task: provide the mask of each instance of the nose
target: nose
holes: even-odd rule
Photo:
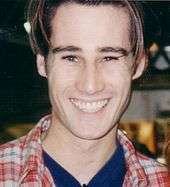
[[[97,93],[97,92],[101,92],[104,88],[105,87],[103,77],[100,72],[95,65],[88,65],[90,66],[86,66],[81,73],[77,86],[79,90],[80,91],[84,93],[89,95]]]

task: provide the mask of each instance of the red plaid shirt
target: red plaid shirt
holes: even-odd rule
[[[45,118],[41,119],[37,126],[33,129],[25,136],[13,141],[0,146],[0,187],[54,187],[55,185],[52,177],[48,169],[44,165],[42,155],[42,150],[41,139],[43,132],[47,131],[49,127],[50,123],[50,116],[46,116]],[[124,181],[123,187],[148,187],[152,186],[157,187],[166,187],[170,186],[165,180],[168,174],[166,168],[152,159],[150,159],[138,153],[134,148],[132,144],[126,136],[120,131],[118,131],[118,139],[123,147],[125,156],[127,170]]]

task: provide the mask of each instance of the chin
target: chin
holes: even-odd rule
[[[94,126],[92,127],[94,128],[87,127],[83,129],[84,128],[80,129],[74,129],[71,131],[73,135],[81,139],[88,140],[95,140],[100,139],[106,136],[112,131],[113,131],[114,127],[106,129],[102,128],[103,126],[98,127]]]
[[[74,134],[77,138],[85,140],[97,140],[102,138],[107,134],[97,134],[97,135],[89,133],[90,134],[82,134],[84,133],[80,134],[79,132],[79,134],[77,133],[75,134]]]

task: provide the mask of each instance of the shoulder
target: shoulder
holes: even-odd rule
[[[141,181],[146,184],[143,186],[156,186],[163,187],[167,186],[165,181],[168,176],[168,172],[166,166],[163,165],[159,163],[155,160],[147,157],[137,151],[134,147],[132,143],[124,133],[120,131],[118,131],[118,139],[122,146],[124,150],[124,154],[127,168],[127,171],[126,176],[127,174],[126,182],[133,184],[135,180],[136,181]],[[130,182],[129,180],[130,178]]]
[[[165,172],[163,171],[167,172],[167,170],[166,166],[156,161],[155,159],[149,158],[146,156],[138,152],[137,151],[137,156],[139,160],[140,163],[147,173],[150,173],[155,171],[158,172],[162,172],[160,171]]]
[[[18,178],[22,168],[22,144],[24,140],[24,137],[23,137],[16,140],[6,143],[2,145],[0,145],[0,181],[1,183],[3,180],[7,180],[5,179],[10,178],[14,180]]]
[[[6,158],[17,157],[15,156],[20,155],[22,144],[23,137],[18,139],[17,139],[6,143],[1,145],[0,146],[0,162],[4,162]]]
[[[144,170],[149,182],[151,185],[158,184],[162,184],[162,187],[168,175],[168,171],[166,166],[160,163],[153,159],[149,158],[145,156],[140,153],[137,153],[137,157],[141,165]]]

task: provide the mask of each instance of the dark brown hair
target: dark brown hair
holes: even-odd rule
[[[31,30],[29,34],[30,43],[34,53],[36,54],[39,53],[44,56],[47,56],[50,48],[51,25],[51,22],[55,14],[58,7],[63,4],[70,3],[74,3],[81,4],[85,6],[111,5],[120,7],[124,7],[128,10],[130,17],[131,22],[130,29],[131,32],[130,37],[132,47],[132,51],[135,57],[139,57],[142,52],[144,48],[144,39],[143,34],[144,30],[143,25],[143,13],[142,8],[139,2],[126,0],[72,0],[30,0],[27,13],[27,21],[29,22],[31,26]]]

